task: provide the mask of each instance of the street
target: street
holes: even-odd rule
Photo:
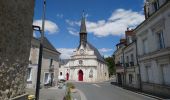
[[[157,100],[149,97],[148,97],[138,94],[132,92],[113,85],[109,82],[95,83],[96,84],[90,83],[74,82],[75,85],[77,89],[79,89],[85,96],[87,100]]]
[[[38,99],[43,100],[63,100],[65,94],[65,90],[61,89],[58,89],[55,87],[47,89],[41,89],[40,92],[40,98]]]

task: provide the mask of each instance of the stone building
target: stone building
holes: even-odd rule
[[[60,66],[59,71],[59,73],[60,71],[59,76],[61,72],[62,74],[66,80],[69,80],[70,75],[69,77],[70,69],[69,64],[69,60],[71,59],[62,59],[60,62]]]
[[[145,14],[146,20],[137,27],[134,31],[136,33],[137,41],[137,47],[139,64],[140,66],[142,90],[156,94],[170,97],[170,77],[169,79],[170,73],[170,38],[169,40],[170,34],[170,1],[168,0],[146,0],[145,9]]]
[[[59,63],[59,58],[60,54],[53,46],[48,40],[45,36],[43,43],[44,47],[43,45],[43,55],[42,60],[41,77],[41,86],[52,86],[56,85],[56,84],[58,80]],[[31,45],[31,50],[29,60],[28,72],[27,77],[27,88],[34,88],[36,87],[37,73],[38,66],[39,50],[40,40],[35,38],[32,38]]]
[[[116,46],[117,48],[115,52],[114,51],[115,59],[116,73],[116,78],[117,76],[116,80],[119,85],[125,85],[125,80],[126,76],[125,71],[124,62],[123,49],[125,48],[126,44],[126,39],[120,39],[120,41]]]
[[[98,50],[91,44],[88,42],[87,38],[87,34],[85,22],[85,17],[82,17],[81,23],[80,34],[79,32],[80,38],[80,40],[79,45],[74,53],[71,57],[71,58],[67,64],[68,65],[69,65],[68,73],[69,75],[69,80],[81,81],[88,82],[92,82],[103,81],[108,79],[108,68],[104,59],[100,54]]]
[[[140,87],[140,77],[138,64],[137,60],[136,43],[136,34],[132,31],[134,30],[129,30],[125,31],[126,40],[126,44],[127,44],[125,48],[123,50],[123,54],[125,69],[126,79],[125,77],[126,82],[126,84],[125,82],[126,86],[139,89]]]
[[[26,100],[25,88],[26,86],[26,75],[27,67],[29,60],[29,56],[31,41],[32,34],[33,32],[32,27],[34,8],[34,0],[6,0],[1,0],[0,3],[0,100],[15,100]]]

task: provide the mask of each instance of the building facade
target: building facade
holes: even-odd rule
[[[108,68],[104,59],[100,54],[98,50],[91,44],[87,41],[87,34],[85,22],[85,18],[83,15],[81,22],[81,26],[79,36],[80,34],[80,40],[79,45],[76,50],[71,57],[71,58],[67,64],[66,63],[66,67],[68,64],[69,68],[67,72],[69,75],[69,80],[81,81],[88,82],[94,82],[108,80]]]
[[[124,65],[125,67],[124,60],[123,50],[126,46],[126,40],[124,39],[120,39],[120,41],[116,46],[117,48],[115,52],[114,51],[115,59],[116,73],[116,78],[117,76],[116,80],[118,84],[122,86],[125,85],[125,80],[126,76],[125,72],[125,68]]]
[[[136,36],[134,32],[132,31],[134,30],[127,30],[125,33],[126,38],[126,42],[127,46],[123,49],[123,55],[125,68],[126,76],[125,81],[126,81],[125,85],[126,83],[126,86],[139,89],[140,87],[140,79],[139,68],[137,60],[136,43]]]
[[[168,0],[147,0],[146,4],[145,5],[145,14],[146,20],[142,23],[134,30],[136,34],[137,38],[137,48],[139,64],[140,67],[141,79],[142,90],[153,93],[159,95],[166,96],[170,97],[170,77],[169,79],[170,73],[170,38],[169,40],[170,34],[170,1]]]
[[[41,86],[53,86],[57,84],[58,79],[59,63],[59,58],[60,54],[52,45],[48,40],[47,38],[44,38],[44,41],[43,46],[44,44],[43,53],[42,61],[41,76]],[[38,64],[39,52],[39,48],[40,40],[35,38],[33,38],[31,42],[31,50],[30,54],[29,61],[30,62],[28,66],[27,81],[27,88],[34,88],[36,87],[37,75]]]

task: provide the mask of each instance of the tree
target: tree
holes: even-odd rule
[[[114,59],[114,55],[110,56],[112,57],[106,57],[105,60],[107,64],[109,73],[109,77],[115,74],[115,66]]]

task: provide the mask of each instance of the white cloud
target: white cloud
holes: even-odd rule
[[[49,33],[49,34],[53,34],[58,32],[59,30],[58,25],[55,23],[49,20],[45,20],[45,31]],[[33,25],[40,26],[42,29],[42,20],[35,20],[33,23]]]
[[[70,27],[66,29],[68,30],[68,32],[73,35],[78,36],[79,32],[75,29]]]
[[[114,49],[106,48],[102,48],[98,50],[101,52],[106,53],[112,51]]]
[[[80,26],[80,21],[74,21],[67,19],[65,21],[68,25],[73,27],[74,26]]]
[[[72,56],[73,55],[73,51],[75,51],[75,49],[73,48],[60,48],[56,49],[60,52],[61,52],[61,56],[59,56],[63,59],[69,59],[71,55]]]
[[[56,16],[59,18],[63,18],[63,14],[57,14]]]
[[[101,20],[94,22],[90,21],[86,21],[87,31],[94,34],[95,35],[99,37],[102,37],[110,35],[120,35],[124,34],[124,33],[127,28],[128,27],[133,28],[137,26],[139,24],[144,20],[144,15],[140,13],[142,12],[137,12],[130,10],[120,9],[118,9],[114,11],[110,17],[106,20]],[[75,27],[80,26],[80,22],[78,21],[73,21],[67,20],[66,22],[72,27],[77,28]]]

